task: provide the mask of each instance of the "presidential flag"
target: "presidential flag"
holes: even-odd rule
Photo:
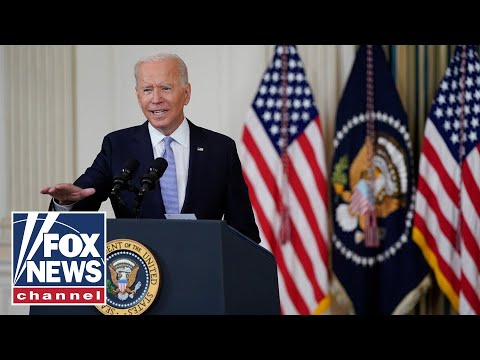
[[[319,114],[314,102],[311,89],[307,81],[304,67],[295,45],[277,45],[272,61],[264,73],[257,93],[248,112],[239,149],[243,169],[263,246],[272,252],[277,260],[281,314],[321,314],[328,308],[329,300],[329,260],[326,168],[322,127]]]
[[[480,148],[480,65],[477,51],[474,46],[458,45],[437,91],[425,125],[424,137],[420,161],[414,221],[414,239],[420,246],[426,259],[433,270],[439,286],[448,298],[455,310],[462,314],[480,314]]]
[[[407,119],[384,53],[381,45],[363,45],[358,49],[353,67],[338,107],[334,140],[334,152],[331,171],[331,207],[333,222],[332,268],[352,303],[356,314],[402,314],[411,311],[428,282],[428,268],[418,247],[411,239],[415,189],[414,185],[412,149]]]

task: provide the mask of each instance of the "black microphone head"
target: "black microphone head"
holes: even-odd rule
[[[138,168],[140,163],[135,159],[128,159],[124,164],[122,171],[123,172],[131,173],[132,175],[136,172]]]
[[[168,166],[168,162],[164,158],[160,157],[154,160],[150,166],[148,172],[142,177],[141,181],[141,185],[140,193],[144,193],[146,191],[152,191],[155,187],[156,183],[163,174]]]
[[[111,192],[112,194],[117,192],[125,188],[130,180],[132,179],[139,166],[139,162],[134,159],[128,159],[124,164],[120,174],[114,177],[113,182],[114,186]]]
[[[159,157],[154,160],[150,166],[149,171],[150,173],[154,172],[156,175],[154,176],[158,176],[157,180],[162,176],[166,169],[168,165],[168,163],[164,158],[160,157]]]

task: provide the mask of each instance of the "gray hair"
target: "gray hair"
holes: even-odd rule
[[[187,67],[185,63],[178,55],[171,53],[159,53],[157,54],[143,57],[138,60],[134,67],[134,74],[136,82],[138,81],[138,69],[141,64],[149,62],[156,62],[164,60],[172,60],[176,61],[179,72],[182,85],[186,85],[188,82],[188,71]]]

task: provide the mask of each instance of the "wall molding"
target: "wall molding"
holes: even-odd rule
[[[48,210],[49,197],[39,193],[43,187],[61,182],[73,181],[75,132],[73,97],[73,46],[15,45],[5,47],[5,59],[7,71],[7,79],[10,86],[7,119],[9,138],[16,140],[10,142],[10,150],[9,189],[11,210],[26,211]]]

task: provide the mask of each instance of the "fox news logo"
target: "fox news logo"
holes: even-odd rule
[[[104,305],[106,301],[106,256],[105,249],[106,219],[105,212],[12,212],[12,305],[36,305],[40,304],[57,305]]]

